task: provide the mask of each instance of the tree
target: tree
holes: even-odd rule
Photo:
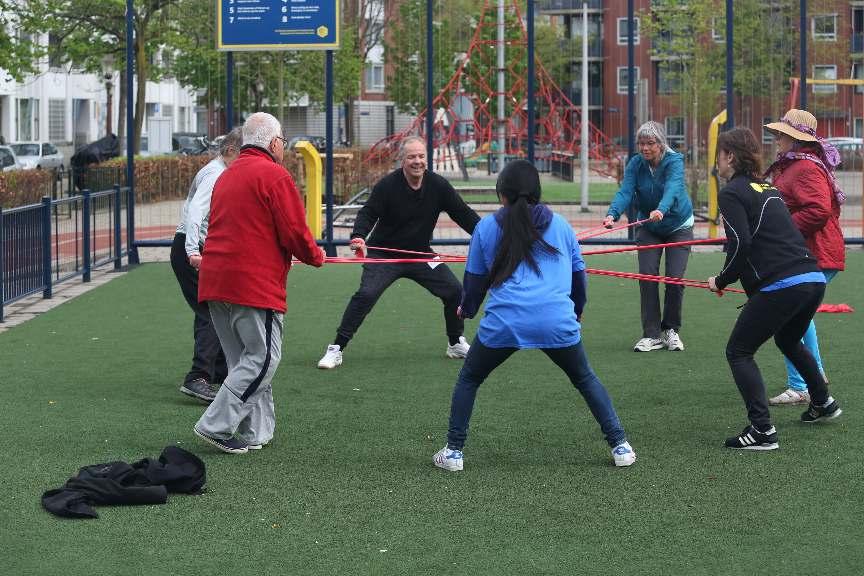
[[[18,14],[27,14],[42,24],[42,30],[54,34],[59,40],[59,47],[65,60],[86,71],[96,72],[101,69],[104,56],[113,55],[115,64],[124,74],[126,35],[125,0],[23,0],[17,10]],[[138,153],[145,112],[146,83],[150,78],[159,78],[159,67],[151,68],[148,56],[161,47],[167,36],[167,8],[176,5],[179,0],[137,0],[134,4],[134,70],[137,83],[135,101],[135,134],[134,149]],[[120,92],[121,108],[125,102],[125,83],[121,80]]]
[[[497,55],[496,9],[489,9],[484,13],[481,3],[470,0],[451,0],[446,3],[446,12],[439,13],[433,23],[434,36],[433,59],[434,84],[433,92],[436,96],[452,77],[458,65],[464,63],[463,90],[477,96],[488,96],[496,91]],[[406,0],[399,5],[399,17],[390,20],[391,32],[385,40],[385,59],[394,72],[387,82],[387,94],[402,112],[415,114],[425,107],[426,47],[426,0]],[[535,22],[535,56],[552,75],[559,78],[570,65],[570,60],[582,53],[578,41],[564,38],[562,30],[541,22]],[[522,24],[509,6],[505,12],[505,53],[508,83],[525,77],[527,66],[527,49],[524,45]],[[479,44],[467,61],[470,45],[483,18]],[[514,103],[508,98],[507,109],[508,116]]]
[[[699,126],[706,126],[722,107],[725,91],[725,3],[720,0],[656,0],[649,11],[642,12],[640,20],[646,37],[650,38],[652,56],[659,59],[657,72],[664,77],[658,86],[675,102],[692,129],[688,147],[693,152],[692,161],[697,163],[700,143]],[[792,67],[790,52],[781,48],[794,40],[788,21],[792,0],[741,0],[734,3],[734,28],[733,59],[735,63],[733,93],[739,98],[743,94],[757,98],[766,98],[782,106],[781,96],[787,89]],[[697,192],[694,179],[691,192]]]
[[[313,105],[322,105],[324,98],[324,52],[319,50],[235,52],[235,82],[234,107],[238,112],[269,111],[281,119],[283,106],[296,102],[306,95]],[[181,83],[200,89],[209,107],[224,105],[227,79],[225,56],[215,48],[215,22],[214,3],[209,0],[180,0],[165,43],[175,54],[169,70]],[[334,68],[335,100],[343,100],[357,94],[361,62],[357,54],[357,27],[348,22],[342,29],[340,50],[334,50]]]
[[[44,54],[44,50],[32,39],[32,35],[38,33],[38,22],[28,13],[20,12],[16,0],[0,0],[0,68],[17,82],[21,82],[26,75],[37,72],[38,59]]]

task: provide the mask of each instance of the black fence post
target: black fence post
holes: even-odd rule
[[[42,251],[43,283],[44,287],[43,292],[43,298],[48,299],[52,297],[51,273],[51,211],[52,201],[49,196],[43,196],[42,201]]]
[[[114,270],[119,271],[122,266],[121,231],[121,190],[119,184],[114,184],[114,224],[113,228],[114,248]]]
[[[89,282],[91,279],[91,248],[90,235],[91,231],[90,220],[91,205],[90,200],[91,191],[87,189],[82,190],[83,202],[82,225],[82,233],[83,269],[82,282]]]
[[[4,217],[2,207],[0,207],[0,322],[4,321],[5,284],[5,263],[4,259],[5,253],[4,228]]]

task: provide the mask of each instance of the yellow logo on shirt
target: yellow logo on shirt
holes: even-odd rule
[[[751,187],[758,193],[763,193],[766,191],[773,189],[773,187],[771,184],[763,183],[751,182]]]

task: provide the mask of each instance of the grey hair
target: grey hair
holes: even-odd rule
[[[408,145],[414,142],[419,142],[426,145],[426,140],[420,136],[414,135],[407,137],[401,142],[398,153],[398,159],[401,163],[405,156],[405,151]]]
[[[281,126],[278,120],[270,114],[263,112],[256,112],[248,117],[242,127],[243,141],[243,145],[255,145],[266,149],[275,137],[281,136]]]
[[[243,139],[243,128],[238,126],[231,130],[222,140],[219,147],[219,155],[224,156],[228,153],[228,149],[232,147],[236,150],[239,150],[242,145]]]
[[[636,136],[637,141],[641,138],[652,138],[662,145],[664,152],[673,150],[669,147],[665,129],[661,123],[654,121],[647,121],[638,128]]]

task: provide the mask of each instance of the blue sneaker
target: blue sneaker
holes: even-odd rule
[[[450,471],[463,471],[463,453],[459,450],[451,450],[446,446],[433,455],[433,463],[440,468]]]
[[[611,451],[615,466],[621,467],[632,465],[636,460],[636,454],[629,443],[626,441],[614,447]]]
[[[210,436],[198,430],[197,427],[193,427],[193,431],[197,436],[224,452],[234,454],[242,454],[248,452],[248,444],[235,438],[221,439]]]

